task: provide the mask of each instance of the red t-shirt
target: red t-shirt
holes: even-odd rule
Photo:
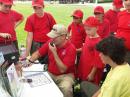
[[[110,32],[110,24],[108,20],[106,19],[104,19],[102,23],[100,23],[98,27],[98,31],[97,31],[99,35],[101,38],[105,38],[109,36]]]
[[[94,80],[93,82],[97,84],[99,84],[100,81],[102,76],[103,68],[103,64],[99,56],[99,52],[95,49],[96,44],[102,39],[100,37],[94,38],[92,38],[86,37],[85,43],[83,47],[79,63],[78,70],[78,75],[81,80],[87,80],[87,78],[93,67],[97,67],[97,71],[95,75]]]
[[[44,12],[44,16],[42,17],[38,17],[35,13],[28,17],[25,25],[25,30],[28,32],[32,32],[33,34],[33,40],[37,42],[46,42],[50,39],[46,34],[50,32],[53,27],[54,23],[55,25],[56,23],[54,19],[51,14]]]
[[[110,32],[117,32],[117,28],[118,20],[118,13],[120,13],[115,11],[111,9],[109,10],[105,13],[105,18],[107,18],[109,20],[110,24]]]
[[[70,38],[72,43],[74,44],[77,49],[82,47],[85,40],[86,35],[85,31],[84,26],[83,24],[77,24],[73,22],[68,26],[68,32],[71,32],[71,38]]]
[[[124,38],[125,42],[125,44],[128,50],[130,50],[130,12],[129,14],[126,10],[121,12],[120,12],[118,16],[118,24],[117,35],[115,36],[122,38]]]
[[[13,41],[17,40],[16,36],[15,27],[15,23],[22,19],[23,19],[23,18],[22,14],[19,13],[13,10],[12,10],[7,14],[0,11],[0,32],[4,33],[8,33],[11,34],[11,38],[12,36],[11,41]],[[5,38],[0,37],[0,42],[5,42]]]
[[[62,61],[67,67],[67,71],[64,73],[73,73],[74,74],[75,67],[74,67],[76,55],[76,49],[73,44],[68,41],[63,47],[59,48],[57,48],[57,51],[58,55]],[[40,55],[43,56],[48,53],[49,60],[48,71],[56,75],[60,75],[61,73],[59,70],[57,64],[56,66],[56,62],[52,53],[49,49],[48,42],[49,44],[49,40],[47,43],[42,46],[39,50]]]

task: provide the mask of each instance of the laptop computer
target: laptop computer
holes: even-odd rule
[[[10,43],[12,44],[0,44],[0,52],[3,54],[4,60],[8,60],[9,63],[13,63],[18,61],[19,59],[19,52],[16,48],[14,44]]]

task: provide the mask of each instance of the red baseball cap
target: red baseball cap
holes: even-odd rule
[[[5,4],[8,5],[12,5],[13,4],[13,0],[0,0],[0,2]]]
[[[83,18],[83,12],[79,9],[78,9],[74,11],[72,15],[73,16],[79,18]]]
[[[123,7],[123,3],[122,0],[113,0],[113,5],[117,8],[122,8]]]
[[[101,6],[96,6],[94,10],[94,13],[100,13],[104,14],[104,8]]]
[[[98,19],[93,16],[88,17],[85,21],[84,24],[84,25],[92,27],[97,27],[99,25],[99,21],[97,20]]]
[[[32,0],[32,6],[43,7],[44,5],[44,1],[42,0]]]

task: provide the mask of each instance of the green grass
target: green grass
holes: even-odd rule
[[[57,23],[63,24],[67,27],[68,24],[72,21],[72,17],[70,17],[72,13],[75,9],[81,9],[84,13],[84,18],[85,20],[88,16],[92,15],[93,7],[91,6],[83,6],[79,5],[81,6],[77,5],[78,6],[74,5],[64,5],[52,4],[48,4],[47,6],[46,4],[44,10],[51,13],[54,17]],[[26,34],[28,34],[24,31],[24,27],[25,23],[27,17],[33,13],[33,8],[32,10],[31,4],[27,3],[29,4],[15,4],[15,6],[13,6],[13,9],[17,10],[17,11],[22,13],[24,16],[24,22],[18,26],[16,30],[17,34],[17,38],[18,38],[19,45],[27,43],[26,42]]]

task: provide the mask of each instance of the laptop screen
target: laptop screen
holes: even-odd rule
[[[19,59],[19,53],[15,46],[13,45],[15,44],[5,44],[7,45],[3,44],[0,44],[0,51],[3,55],[4,56],[4,60],[8,60],[9,63],[13,63],[18,61]]]

